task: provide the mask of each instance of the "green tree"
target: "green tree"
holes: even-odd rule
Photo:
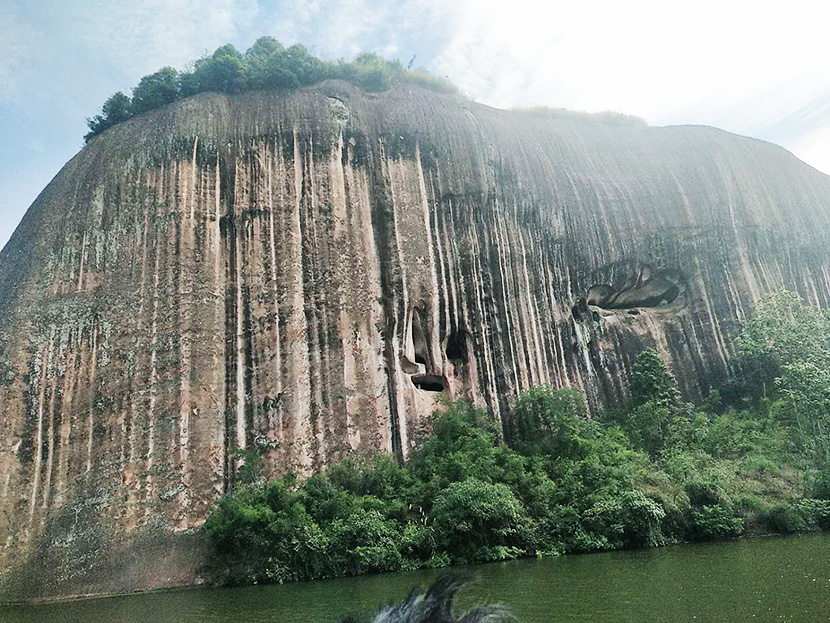
[[[176,100],[179,94],[179,82],[178,73],[173,67],[165,67],[154,73],[143,77],[137,86],[133,89],[132,102],[132,114],[137,115],[147,111],[159,108]]]
[[[505,484],[490,484],[472,477],[463,481],[452,483],[436,498],[433,511],[434,523],[438,542],[449,552],[455,561],[469,563],[508,558],[514,558],[530,544],[531,525],[521,504]]]
[[[647,349],[639,353],[633,365],[629,382],[629,398],[627,407],[623,414],[621,423],[634,447],[644,450],[653,457],[662,452],[669,440],[682,435],[682,431],[687,423],[682,421],[674,422],[676,416],[680,415],[679,397],[674,378],[662,357],[652,349]],[[672,427],[676,429],[677,435],[672,435]]]
[[[87,124],[90,130],[84,137],[87,142],[94,136],[113,126],[130,118],[132,114],[130,97],[119,91],[106,100],[102,108],[102,114],[87,119]]]
[[[576,458],[581,448],[580,437],[585,428],[585,421],[587,417],[587,407],[583,392],[577,388],[558,389],[548,386],[538,386],[520,395],[510,413],[506,429],[508,445],[525,455],[544,454],[556,457]]]
[[[793,440],[800,449],[808,453],[816,464],[830,464],[830,314],[826,311],[807,305],[795,293],[783,291],[765,297],[757,303],[750,318],[744,326],[738,342],[742,359],[755,369],[764,369],[774,374],[776,391],[782,400],[773,406],[779,422],[791,428]]]
[[[630,394],[629,403],[633,408],[649,402],[653,403],[658,407],[671,409],[677,405],[678,399],[678,394],[674,377],[662,357],[654,349],[646,349],[638,354],[632,369],[629,381],[629,390]]]
[[[188,75],[183,75],[181,81],[181,93],[186,96],[202,92],[236,93],[245,90],[248,85],[247,81],[248,67],[243,55],[229,43],[217,49],[212,55],[198,60],[194,65],[193,71]]]
[[[398,546],[402,538],[394,521],[387,520],[379,511],[356,508],[345,518],[336,520],[328,530],[332,544],[338,556],[341,574],[350,575],[396,571],[401,569],[403,562]]]
[[[670,409],[653,401],[649,401],[633,407],[628,410],[624,427],[633,446],[648,453],[652,458],[664,450],[672,421]]]
[[[790,418],[795,424],[793,435],[798,445],[809,453],[817,464],[830,465],[830,370],[819,366],[810,361],[795,361],[782,366],[782,375],[776,381],[784,396],[785,403],[792,414]]]
[[[212,55],[196,60],[191,70],[178,73],[172,67],[165,67],[151,75],[145,76],[133,90],[133,107],[131,111],[129,98],[122,94],[114,101],[108,100],[103,113],[87,120],[91,131],[84,137],[87,141],[93,136],[131,116],[161,107],[173,101],[203,92],[238,93],[246,90],[295,88],[314,84],[326,79],[337,78],[348,81],[367,91],[384,91],[400,80],[437,92],[457,94],[459,90],[447,81],[430,75],[423,70],[405,70],[399,61],[390,61],[372,53],[361,54],[352,61],[329,62],[317,58],[301,45],[294,45],[286,49],[274,37],[259,38],[243,55],[230,44],[219,47]]]
[[[745,357],[758,358],[770,358],[778,367],[798,361],[807,362],[824,369],[830,369],[830,316],[828,312],[805,304],[799,296],[789,291],[782,291],[765,296],[755,304],[749,319],[745,324],[738,339],[738,343],[741,354]]]

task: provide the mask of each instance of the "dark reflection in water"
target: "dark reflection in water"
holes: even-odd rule
[[[830,622],[830,535],[810,535],[798,537],[751,540],[711,544],[673,546],[660,549],[585,555],[484,565],[468,569],[477,580],[463,592],[460,607],[497,602],[508,604],[522,623],[672,623],[676,622],[711,623],[777,622],[806,623]],[[416,584],[429,582],[438,572],[416,572],[252,588],[191,590],[82,601],[32,607],[0,608],[0,623],[334,623],[346,613],[370,614],[379,604],[403,598]]]

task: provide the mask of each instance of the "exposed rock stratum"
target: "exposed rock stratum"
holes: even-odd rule
[[[730,376],[734,331],[759,296],[780,288],[793,289],[813,304],[830,307],[830,179],[776,146],[706,127],[645,127],[535,118],[415,89],[366,95],[342,83],[330,82],[293,93],[204,94],[130,120],[96,138],[71,160],[36,200],[0,257],[0,555],[7,595],[37,596],[102,592],[194,582],[200,558],[196,529],[232,478],[234,446],[262,449],[270,473],[315,471],[353,451],[389,450],[404,458],[422,435],[440,396],[468,397],[502,421],[511,396],[538,383],[584,387],[593,408],[621,399],[632,359],[644,347],[655,347],[667,357],[688,400]]]

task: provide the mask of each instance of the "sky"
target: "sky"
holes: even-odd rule
[[[98,113],[104,100],[118,89],[129,93],[142,77],[168,64],[179,69],[228,41],[244,52],[259,36],[272,35],[286,45],[300,42],[318,56],[332,59],[352,57],[366,50],[422,67],[457,84],[473,100],[500,108],[541,105],[589,111],[613,110],[642,117],[651,125],[702,124],[777,143],[820,171],[830,174],[830,45],[827,33],[830,4],[813,0],[726,0],[689,2],[638,0],[498,0],[0,0],[0,248],[5,244],[32,201],[82,145],[86,118]]]

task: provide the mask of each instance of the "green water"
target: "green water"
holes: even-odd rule
[[[690,622],[701,623],[782,622],[817,623],[830,621],[830,535],[811,535],[798,537],[749,540],[710,544],[674,546],[652,550],[605,553],[484,565],[467,569],[477,579],[463,594],[461,606],[497,602],[507,603],[522,623],[658,623]],[[380,603],[404,597],[414,585],[430,581],[435,572],[416,572],[276,586],[229,589],[190,590],[81,601],[33,607],[0,609],[1,623],[335,623],[344,613],[370,613]]]

